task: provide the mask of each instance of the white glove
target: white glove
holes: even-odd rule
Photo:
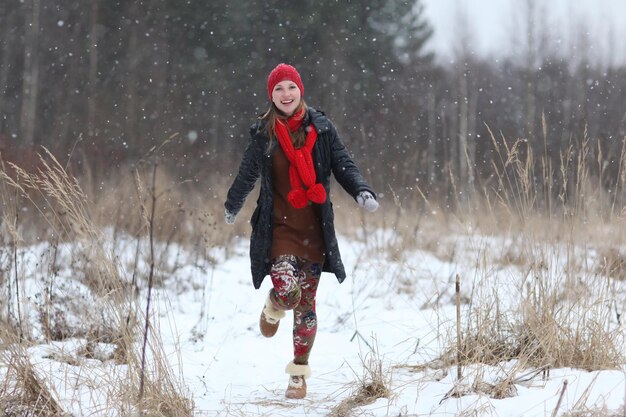
[[[230,225],[231,225],[235,223],[236,214],[235,214],[231,212],[227,210],[229,209],[225,209],[225,222]]]
[[[367,191],[362,191],[357,195],[356,200],[360,207],[365,208],[368,212],[373,212],[377,210],[379,206],[379,204],[371,193]]]

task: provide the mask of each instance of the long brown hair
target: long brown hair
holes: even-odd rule
[[[268,146],[268,150],[271,149],[274,140],[276,140],[275,127],[278,119],[286,120],[288,117],[277,108],[273,102],[272,102],[267,112],[259,117],[260,120],[266,121],[265,127],[265,131],[269,139]],[[295,132],[290,132],[290,134],[294,148],[298,148],[304,145],[306,138],[306,134],[304,130],[305,126],[304,125]],[[303,110],[306,112],[308,107],[302,98],[294,113],[296,114]]]

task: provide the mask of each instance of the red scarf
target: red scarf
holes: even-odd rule
[[[301,148],[295,149],[289,132],[295,132],[301,127],[304,116],[304,110],[302,112],[287,119],[287,125],[282,120],[277,119],[275,127],[275,131],[278,141],[290,164],[289,169],[289,176],[291,188],[288,194],[287,198],[289,202],[294,208],[299,209],[306,207],[309,200],[320,205],[326,201],[326,191],[322,184],[316,182],[316,175],[312,159],[312,150],[317,138],[317,130],[311,125],[307,128],[307,132],[305,144]]]

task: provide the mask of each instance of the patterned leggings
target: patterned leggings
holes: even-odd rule
[[[308,360],[317,330],[317,319],[315,309],[315,298],[321,272],[321,265],[293,255],[281,255],[273,260],[270,275],[274,287],[270,292],[270,300],[276,309],[285,311],[293,309],[294,313],[293,332],[294,356],[294,364],[308,364]]]

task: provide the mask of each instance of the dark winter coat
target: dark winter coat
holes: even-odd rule
[[[272,147],[268,152],[268,138],[264,130],[265,121],[260,120],[250,128],[251,137],[242,159],[237,176],[229,190],[225,207],[230,213],[238,214],[246,198],[254,187],[257,179],[261,178],[261,185],[256,208],[251,218],[252,231],[250,242],[250,251],[251,269],[254,287],[259,288],[265,276],[269,274],[271,264],[269,259],[272,242],[272,221],[273,199],[272,176],[272,153],[278,143],[274,140]],[[330,179],[331,171],[339,184],[354,198],[362,191],[368,191],[375,195],[372,189],[365,181],[338,135],[334,126],[322,111],[310,108],[304,120],[305,126],[312,122],[319,135],[312,154],[318,182],[322,183],[326,190],[328,198],[321,206],[321,219],[326,251],[326,256],[323,271],[334,273],[340,283],[346,276],[339,250],[334,227],[334,217],[332,205],[330,201]]]

